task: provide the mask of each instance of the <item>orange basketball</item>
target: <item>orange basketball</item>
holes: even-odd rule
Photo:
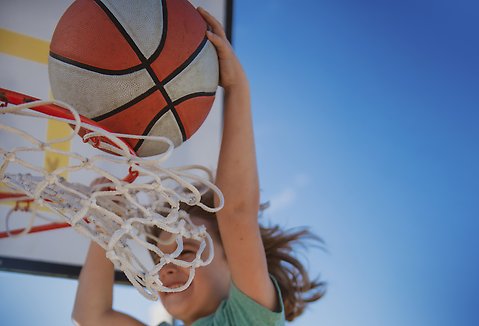
[[[205,36],[207,25],[193,6],[187,0],[145,0],[141,1],[119,0],[76,0],[63,15],[54,32],[50,47],[49,66],[50,83],[54,97],[71,105],[81,114],[118,133],[167,137],[177,146],[192,136],[202,124],[211,109],[218,83],[218,58],[214,47]],[[139,156],[149,156],[158,154],[166,150],[166,144],[149,140],[138,140],[126,139]]]

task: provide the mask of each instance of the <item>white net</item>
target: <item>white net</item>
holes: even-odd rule
[[[146,137],[108,133],[100,127],[82,122],[77,112],[66,104],[55,101],[36,101],[30,103],[1,107],[0,136],[2,140],[0,149],[0,181],[16,192],[23,194],[37,205],[47,208],[57,213],[77,231],[104,247],[107,256],[114,264],[147,299],[154,300],[158,299],[158,291],[177,292],[186,289],[194,278],[196,268],[210,263],[213,257],[213,247],[211,238],[204,227],[195,225],[184,210],[180,209],[180,203],[200,207],[207,212],[217,212],[223,205],[223,197],[220,191],[212,182],[212,174],[207,168],[200,166],[190,166],[167,168],[161,167],[171,154],[174,145],[164,137]],[[57,120],[70,124],[73,130],[68,136],[48,141],[41,140],[20,128],[7,124],[8,120],[3,118],[9,115]],[[148,158],[137,157],[122,139],[129,138],[145,138],[169,144],[169,149],[161,155]],[[77,153],[58,149],[53,145],[76,137],[81,128],[87,131],[82,140],[116,155],[101,151],[88,157]],[[189,279],[179,287],[171,288],[164,285],[160,279],[160,270],[169,263],[189,269]],[[48,171],[31,157],[31,153],[45,151],[68,156],[68,164]],[[78,171],[87,172],[93,177],[85,183],[67,181],[62,175]],[[182,259],[183,241],[193,241],[198,244],[193,258]],[[218,207],[209,207],[201,202],[202,195],[209,191],[214,192],[219,200]],[[132,248],[139,246],[152,253],[155,258],[146,260],[136,255]],[[61,114],[49,115],[36,110],[53,105],[60,108]],[[151,228],[159,228],[167,238],[161,240],[150,233]],[[125,178],[112,174],[113,166],[124,167]],[[155,245],[159,242],[170,244],[173,249],[166,252]],[[23,141],[11,146],[4,139],[14,139]],[[26,234],[33,223],[31,220],[22,233]]]

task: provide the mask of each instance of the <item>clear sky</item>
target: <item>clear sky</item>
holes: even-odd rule
[[[325,298],[314,304],[292,325],[370,326],[479,325],[479,239],[477,232],[479,225],[479,47],[479,5],[476,1],[406,0],[401,1],[341,0],[328,1],[236,0],[234,15],[234,45],[251,81],[257,149],[263,201],[271,201],[271,207],[263,219],[289,227],[307,226],[326,241],[327,252],[312,249],[308,253],[311,271],[329,283]],[[68,325],[76,285],[74,281],[0,273],[1,297],[0,310],[6,325]],[[118,306],[146,321],[149,304],[132,289],[119,286]]]
[[[236,1],[235,47],[251,79],[261,181],[264,200],[271,200],[273,208],[267,216],[289,226],[308,225],[327,242],[328,254],[313,250],[310,254],[311,266],[329,282],[329,290],[323,302],[316,303],[296,325],[478,325],[479,287],[479,238],[476,233],[479,222],[479,112],[479,47],[477,41],[479,29],[479,5],[472,1],[272,1]]]

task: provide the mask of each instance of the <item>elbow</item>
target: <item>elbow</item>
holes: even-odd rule
[[[74,310],[71,316],[71,318],[73,325],[78,326],[84,325],[83,324],[81,321],[81,320],[78,315],[75,311],[76,310]]]
[[[78,293],[74,304],[72,313],[71,314],[71,318],[75,326],[76,325],[83,325],[82,322],[84,318],[85,314],[85,307],[82,305],[80,300],[78,300]]]
[[[110,320],[109,319],[113,310],[105,311],[97,311],[91,307],[77,307],[75,306],[71,315],[72,322],[76,326],[91,326],[104,325],[106,320]]]
[[[82,326],[95,325],[95,323],[91,321],[91,316],[88,314],[84,312],[79,311],[79,309],[75,308],[74,309],[72,313],[71,318],[73,325],[78,326]]]
[[[83,326],[87,325],[87,321],[85,321],[86,315],[86,314],[81,312],[76,306],[72,311],[71,318],[73,325],[78,326]]]
[[[75,316],[77,315],[72,315],[72,317],[71,317],[73,325],[78,326],[91,326],[100,325],[102,324],[97,322],[99,321],[93,321],[95,320],[88,319],[81,317]]]

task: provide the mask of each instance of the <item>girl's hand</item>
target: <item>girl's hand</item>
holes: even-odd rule
[[[202,16],[211,29],[206,32],[207,37],[211,43],[215,46],[218,54],[220,70],[220,79],[219,84],[226,90],[234,87],[243,85],[247,83],[246,77],[242,67],[234,52],[230,43],[227,38],[221,23],[217,20],[209,13],[205,9],[198,7],[198,11]]]

